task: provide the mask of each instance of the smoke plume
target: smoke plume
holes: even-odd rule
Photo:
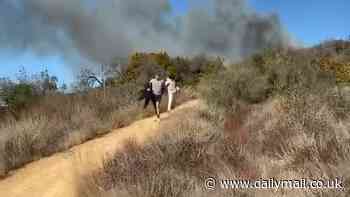
[[[169,0],[100,0],[96,1],[90,0],[0,0],[0,49],[10,50],[17,53],[31,51],[38,55],[61,55],[67,61],[76,60],[108,64],[116,57],[125,57],[133,51],[151,51],[164,49],[172,55],[192,55],[202,53],[224,56],[233,59],[246,56],[268,46],[274,46],[289,45],[288,35],[283,29],[277,16],[264,16],[257,13],[248,6],[245,0],[213,0],[205,9],[201,8],[191,7],[187,14],[177,17],[173,16]]]

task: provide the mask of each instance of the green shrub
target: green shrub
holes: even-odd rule
[[[200,90],[204,98],[208,104],[217,106],[229,112],[234,112],[237,106],[241,103],[251,104],[263,102],[272,96],[289,94],[291,92],[298,92],[298,94],[310,93],[313,94],[321,94],[326,93],[329,89],[335,85],[335,77],[329,73],[321,70],[319,66],[313,63],[312,59],[298,52],[289,50],[285,51],[275,50],[267,50],[262,53],[258,54],[247,60],[241,63],[232,65],[226,70],[222,71],[218,74],[207,78],[202,82]]]
[[[20,111],[26,108],[32,103],[33,103],[36,97],[32,86],[28,84],[18,84],[6,91],[5,100],[8,105],[11,112],[17,117],[19,116]]]
[[[130,56],[129,61],[125,67],[122,70],[121,76],[119,80],[120,83],[136,82],[139,85],[144,83],[156,74],[159,74],[163,76],[168,75],[173,78],[181,85],[196,85],[201,77],[205,76],[212,73],[215,73],[223,68],[223,63],[222,59],[218,58],[212,58],[201,55],[191,58],[192,59],[180,57],[171,58],[166,52],[161,52],[159,53],[136,53]]]

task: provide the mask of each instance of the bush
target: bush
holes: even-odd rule
[[[92,174],[88,177],[84,177],[84,180],[88,179],[97,180],[92,184],[87,186],[83,181],[79,192],[87,197],[100,196],[135,196],[156,197],[167,196],[171,197],[194,196],[212,196],[216,192],[206,192],[203,188],[203,184],[206,177],[217,177],[223,174],[233,173],[239,176],[244,176],[248,168],[253,168],[249,163],[247,159],[237,146],[232,146],[232,143],[224,138],[211,124],[199,116],[198,110],[189,109],[189,111],[178,112],[173,123],[177,126],[162,126],[161,135],[145,146],[139,145],[133,140],[127,141],[124,146],[123,151],[115,154],[111,159],[105,160],[102,170]],[[83,192],[90,188],[100,188],[99,190],[93,189],[94,193]],[[109,194],[108,191],[114,191]]]
[[[333,57],[321,57],[318,61],[322,69],[326,71],[334,73],[336,76],[337,82],[340,83],[350,83],[350,63],[346,61],[342,61],[341,59],[337,59]]]
[[[263,53],[255,55],[254,57],[241,63],[232,65],[226,70],[203,81],[201,85],[201,92],[207,103],[229,111],[234,112],[237,106],[235,106],[243,103],[248,104],[260,103],[276,95],[285,95],[291,92],[308,93],[322,94],[326,92],[335,85],[335,78],[330,74],[321,70],[318,65],[313,64],[312,60],[300,53],[293,51],[286,51],[268,50]]]
[[[19,113],[26,108],[35,101],[36,96],[35,94],[32,86],[28,84],[19,84],[15,85],[11,88],[6,90],[5,95],[5,100],[8,105],[10,110],[17,119],[19,117]]]
[[[165,51],[160,53],[136,53],[130,56],[128,64],[122,69],[120,83],[136,82],[138,84],[143,84],[156,74],[160,74],[164,78],[166,74],[172,77],[181,85],[186,86],[190,85],[192,86],[198,83],[200,78],[208,74],[212,73],[216,73],[218,70],[223,69],[223,61],[219,58],[211,58],[204,55],[200,55],[190,59],[179,57],[171,58]]]
[[[126,126],[136,120],[155,115],[152,106],[143,111],[142,104],[137,102],[137,85],[133,83],[128,83],[112,88],[106,88],[105,98],[103,89],[94,89],[86,92],[70,94],[67,95],[58,93],[35,98],[35,102],[22,109],[18,120],[9,118],[0,122],[0,176],[4,175],[10,170],[20,167],[29,162],[67,149],[72,146],[76,145],[115,129]],[[185,88],[179,92],[176,104],[180,104],[194,98],[190,90]],[[161,109],[164,112],[166,108],[166,102],[162,102]]]
[[[318,63],[323,70],[334,73],[336,75],[336,79],[338,83],[350,83],[350,66],[349,62],[350,58],[350,40],[330,40],[324,42],[308,51],[308,54],[315,56],[314,61]]]
[[[347,187],[344,191],[332,190],[305,190],[295,191],[283,190],[238,190],[226,192],[215,191],[209,192],[203,190],[203,177],[213,177],[241,179],[275,178],[281,180],[309,178],[329,180],[341,176],[346,184],[350,183],[349,168],[350,159],[349,155],[350,147],[349,101],[336,84],[336,74],[323,70],[311,52],[302,50],[267,50],[247,60],[216,73],[205,75],[202,79],[199,88],[202,97],[210,107],[204,110],[183,112],[186,116],[179,114],[167,129],[161,128],[165,134],[143,146],[128,142],[123,151],[116,153],[112,159],[105,162],[102,170],[93,175],[93,179],[99,179],[99,184],[82,186],[82,190],[88,187],[100,188],[100,191],[86,196],[102,196],[101,192],[114,191],[103,196],[260,196],[348,196],[350,191]],[[199,69],[194,65],[192,71]],[[338,53],[344,50],[338,47]],[[164,182],[173,186],[165,186]]]

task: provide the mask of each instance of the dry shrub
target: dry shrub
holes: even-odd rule
[[[245,147],[248,153],[255,155],[258,161],[263,162],[260,166],[266,166],[263,175],[269,177],[276,177],[282,179],[298,179],[302,178],[319,179],[327,179],[341,178],[346,183],[350,182],[350,178],[347,173],[350,162],[350,129],[349,125],[344,124],[347,120],[338,119],[336,114],[328,104],[327,99],[316,96],[291,95],[288,97],[280,97],[265,103],[263,108],[258,109],[248,117],[248,121],[242,126],[248,129],[251,136]],[[329,190],[317,191],[309,191],[303,194],[301,192],[294,196],[346,196],[350,191],[346,186],[345,192]]]
[[[291,154],[295,154],[292,164],[293,167],[307,171],[309,170],[304,168],[306,163],[310,163],[319,164],[327,166],[331,166],[332,165],[337,166],[341,164],[349,162],[348,158],[350,147],[349,141],[350,137],[349,128],[341,128],[337,126],[345,120],[338,120],[335,112],[331,109],[326,101],[319,97],[309,96],[305,98],[296,97],[293,99],[289,99],[285,105],[287,105],[288,123],[291,132],[296,132],[298,127],[299,129],[298,135],[304,135],[305,139],[298,144],[294,144],[287,149],[292,149]],[[312,169],[308,174],[313,175]],[[328,171],[329,175],[334,172]]]
[[[235,179],[254,179],[275,177],[277,179],[299,179],[303,178],[320,179],[331,179],[337,177],[343,178],[345,185],[349,183],[350,140],[347,138],[349,127],[340,130],[337,120],[333,112],[325,107],[327,102],[319,98],[310,96],[306,97],[287,98],[281,97],[267,101],[263,104],[255,105],[242,109],[243,117],[237,125],[220,128],[213,123],[215,113],[208,112],[208,108],[202,109],[187,109],[173,114],[170,120],[161,125],[161,135],[144,146],[139,145],[132,141],[127,143],[123,152],[116,153],[112,160],[107,160],[103,169],[89,179],[98,179],[98,183],[88,187],[104,188],[95,193],[90,193],[89,197],[101,196],[105,197],[120,196],[237,196],[345,196],[350,193],[347,188],[344,192],[329,190],[280,190],[276,191],[264,190],[219,190],[211,192],[204,189],[203,182],[206,177],[211,177]],[[232,133],[236,127],[246,130],[249,138],[243,143],[238,143]],[[88,186],[83,184],[80,189],[84,192]],[[328,124],[321,131],[319,124]]]
[[[249,106],[245,106],[239,105],[241,106],[237,107],[237,112],[235,113],[227,113],[225,116],[224,126],[224,130],[225,138],[227,138],[231,140],[234,144],[239,146],[247,143],[249,139],[249,132],[243,125],[245,121],[251,110]]]
[[[258,171],[254,165],[250,165],[250,163],[238,147],[233,145],[231,141],[227,140],[207,121],[201,118],[202,110],[189,109],[180,112],[176,112],[171,116],[175,118],[161,126],[161,135],[147,144],[143,146],[137,144],[132,140],[127,142],[124,147],[123,151],[115,154],[112,160],[105,161],[103,169],[90,177],[91,180],[100,179],[93,187],[98,188],[105,188],[97,193],[91,193],[87,196],[169,196],[211,196],[215,194],[217,196],[226,196],[222,192],[212,193],[204,190],[203,185],[205,178],[210,177],[218,177],[229,173],[236,174],[237,177],[257,177]],[[81,187],[83,195],[85,188],[92,187],[82,183]]]
[[[282,160],[289,164],[284,167],[289,168],[308,170],[303,166],[307,163],[326,165],[337,165],[349,161],[345,158],[348,153],[349,125],[345,123],[349,120],[349,101],[343,91],[335,83],[335,76],[322,70],[309,53],[292,50],[269,50],[239,64],[233,65],[224,72],[202,81],[200,88],[202,97],[213,111],[218,111],[216,120],[225,119],[220,123],[224,128],[224,132],[228,138],[234,138],[233,142],[240,146],[252,156],[262,155],[275,160]],[[245,109],[255,109],[246,116]],[[264,107],[259,109],[259,105]],[[315,172],[315,168],[310,171]]]
[[[174,114],[175,120],[162,127],[162,136],[152,140],[145,146],[129,144],[124,152],[116,154],[112,160],[106,162],[105,167],[101,169],[102,179],[101,187],[104,191],[90,196],[98,196],[104,192],[104,197],[115,196],[313,196],[349,196],[350,190],[347,185],[350,184],[350,121],[346,98],[336,93],[335,99],[331,99],[334,95],[335,77],[324,72],[303,51],[270,51],[262,56],[231,67],[217,75],[212,75],[205,77],[199,88],[202,97],[208,105],[207,109],[185,111],[181,114]],[[276,178],[280,180],[308,178],[313,179],[332,179],[336,177],[342,178],[346,187],[344,191],[326,190],[282,190],[274,191],[248,190],[224,191],[220,190],[209,192],[203,189],[203,180],[206,176],[234,179]],[[178,181],[179,177],[187,182]]]
[[[227,140],[239,147],[244,154],[247,161],[258,161],[260,168],[255,169],[252,165],[242,172],[248,171],[246,177],[262,174],[266,177],[276,177],[281,179],[302,178],[321,178],[326,179],[341,177],[348,183],[350,177],[343,173],[344,165],[349,165],[350,142],[349,112],[349,101],[343,89],[336,87],[334,78],[321,70],[307,57],[297,53],[283,53],[264,54],[259,65],[252,61],[248,61],[233,66],[226,71],[203,81],[200,88],[202,97],[207,103],[211,111],[216,111],[215,118],[208,118],[209,121],[215,122],[218,128],[222,127]],[[332,191],[312,192],[300,192],[296,196],[328,196],[337,192]],[[237,166],[247,166],[251,164],[242,162]],[[340,196],[346,196],[347,188],[345,193],[337,193]]]
[[[319,65],[315,64],[312,58],[302,52],[291,50],[277,50],[267,50],[260,54],[254,56],[246,61],[228,66],[228,68],[217,74],[203,79],[199,87],[202,98],[206,101],[208,105],[214,108],[218,108],[230,113],[240,113],[240,107],[264,102],[278,95],[287,95],[292,91],[296,91],[302,94],[322,94],[327,92],[336,85],[336,81],[335,76],[320,69]]]
[[[8,171],[22,166],[27,163],[66,149],[83,142],[104,134],[111,130],[126,126],[136,120],[155,115],[151,106],[144,111],[141,103],[137,103],[137,88],[131,84],[126,84],[115,88],[108,88],[105,97],[102,90],[92,90],[88,92],[70,95],[49,95],[42,98],[38,103],[22,113],[20,120],[10,119],[0,123],[0,175],[5,175]],[[180,104],[193,98],[193,94],[190,89],[185,89],[179,92],[176,105]],[[161,106],[162,111],[166,111],[167,102],[165,96]]]

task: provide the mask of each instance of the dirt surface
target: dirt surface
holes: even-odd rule
[[[169,114],[164,113],[160,122],[157,122],[155,117],[144,119],[136,122],[127,127],[115,130],[103,137],[89,141],[83,144],[76,146],[65,152],[56,154],[50,157],[42,159],[27,165],[21,169],[12,172],[10,177],[0,181],[0,197],[78,197],[78,183],[81,176],[99,168],[101,166],[103,159],[114,153],[122,148],[124,142],[132,137],[139,143],[143,143],[152,136],[156,136],[159,131],[158,129],[161,123],[166,121]],[[193,100],[178,107],[173,111],[178,111],[188,108],[197,107],[199,100]]]

